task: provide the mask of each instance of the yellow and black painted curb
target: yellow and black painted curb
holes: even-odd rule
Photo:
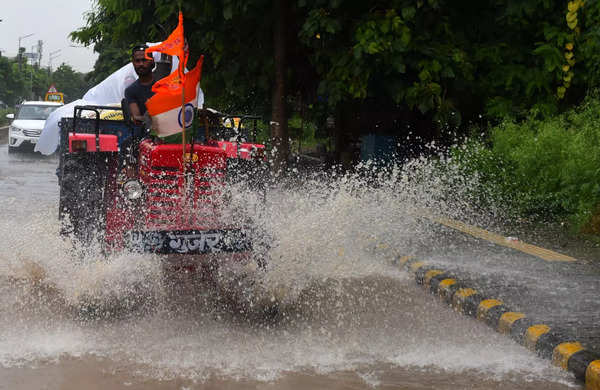
[[[474,317],[490,326],[500,333],[506,334],[514,340],[535,352],[541,357],[552,360],[553,364],[574,374],[576,378],[585,382],[586,390],[600,390],[600,354],[587,350],[572,336],[565,332],[530,318],[524,313],[513,311],[500,300],[489,297],[463,283],[455,274],[408,256],[404,256],[393,259],[392,264],[415,275],[416,283],[421,285],[459,312]]]

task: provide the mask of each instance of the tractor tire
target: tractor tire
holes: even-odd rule
[[[60,189],[59,208],[60,218],[62,223],[61,234],[70,235],[81,245],[88,246],[103,241],[103,233],[105,217],[103,201],[106,182],[106,160],[101,158],[97,155],[89,153],[80,155],[70,154],[64,154],[60,174]]]

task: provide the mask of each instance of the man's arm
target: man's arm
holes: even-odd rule
[[[138,105],[136,101],[130,101],[128,105],[130,112],[131,118],[137,125],[141,124],[143,120],[143,115],[142,117],[141,112]]]
[[[125,89],[125,97],[127,105],[129,109],[131,119],[134,123],[138,125],[142,123],[143,119],[140,108],[135,98],[133,89],[129,87]]]

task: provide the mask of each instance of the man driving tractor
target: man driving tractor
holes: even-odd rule
[[[125,89],[125,97],[126,103],[131,115],[131,119],[137,124],[144,122],[144,115],[147,111],[146,106],[146,101],[154,95],[152,88],[156,80],[152,71],[155,65],[154,59],[146,57],[145,50],[149,47],[146,45],[137,45],[132,50],[132,63],[136,72],[138,79]]]

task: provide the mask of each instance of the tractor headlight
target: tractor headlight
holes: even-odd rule
[[[123,186],[123,190],[127,198],[131,200],[139,199],[142,195],[143,193],[143,189],[139,181],[137,180],[128,180]]]

